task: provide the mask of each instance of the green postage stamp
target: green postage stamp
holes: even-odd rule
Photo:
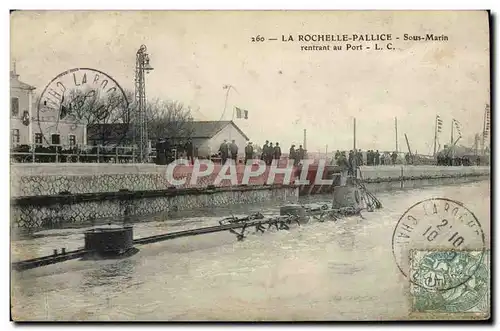
[[[490,312],[490,250],[410,250],[410,288],[412,315],[431,318],[477,318],[482,319],[489,318]]]

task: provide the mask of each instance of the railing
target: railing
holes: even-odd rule
[[[138,148],[134,146],[106,146],[96,145],[92,146],[74,145],[55,145],[45,146],[37,144],[25,145],[27,144],[19,144],[11,148],[11,162],[16,163],[94,163],[134,163],[139,160],[138,154],[139,152]]]

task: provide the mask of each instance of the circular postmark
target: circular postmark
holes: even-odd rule
[[[99,70],[88,68],[75,68],[62,72],[50,81],[43,91],[38,101],[37,110],[37,119],[40,135],[47,144],[64,144],[53,139],[53,136],[70,135],[80,136],[82,140],[95,138],[101,145],[110,144],[118,145],[127,134],[130,122],[129,105],[128,97],[117,81],[107,74]]]
[[[457,287],[467,282],[478,268],[486,249],[484,233],[479,222],[474,214],[461,203],[447,198],[431,198],[417,203],[410,207],[400,218],[393,232],[392,241],[392,251],[397,265],[402,274],[409,279],[415,285],[442,291]],[[419,273],[410,273],[412,251],[435,252],[433,255],[432,268],[443,269],[446,276],[437,280],[435,275],[431,277],[419,277]],[[456,254],[464,251],[480,251],[482,258],[469,260],[468,264],[463,264],[463,254]],[[470,261],[474,261],[471,266]]]

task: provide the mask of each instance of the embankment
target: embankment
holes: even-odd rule
[[[125,219],[159,212],[183,210],[201,207],[221,207],[234,204],[256,203],[264,201],[275,201],[280,204],[297,200],[300,193],[317,193],[331,192],[332,186],[324,185],[292,185],[300,173],[300,169],[294,169],[288,174],[276,174],[274,184],[265,186],[269,173],[268,168],[261,175],[250,178],[248,185],[241,185],[244,166],[235,167],[237,173],[233,180],[228,179],[216,180],[221,167],[217,165],[212,175],[203,177],[191,184],[192,168],[188,166],[176,166],[174,173],[174,179],[184,179],[186,183],[174,187],[167,179],[165,166],[129,164],[16,164],[11,166],[11,224],[14,229],[34,230],[44,228],[78,226],[100,219]],[[369,188],[375,191],[433,185],[443,185],[489,178],[490,171],[489,167],[385,166],[377,167],[361,167],[361,173]],[[334,179],[335,184],[339,182],[340,171],[337,167],[327,167],[321,177]],[[317,170],[313,166],[307,176],[312,182],[316,176]]]

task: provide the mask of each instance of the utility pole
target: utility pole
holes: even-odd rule
[[[397,154],[398,152],[398,130],[397,121],[397,117],[395,117],[395,137],[396,148],[395,150]]]
[[[434,142],[434,151],[433,156],[437,155],[436,154],[437,142],[437,130],[438,120],[438,116],[436,116],[435,121],[435,125]]]
[[[356,150],[356,118],[354,118],[353,123],[353,146],[355,152]]]
[[[450,146],[452,146],[454,141],[453,137],[454,129],[454,121],[456,120],[452,119],[451,126],[451,133]]]
[[[405,138],[407,145],[408,150],[411,162],[412,164],[413,162],[413,155],[411,151],[411,150],[407,136],[406,132],[405,134]]]
[[[135,99],[137,107],[138,107],[140,139],[140,162],[147,162],[149,155],[149,147],[147,118],[146,114],[147,104],[145,86],[145,74],[154,69],[149,65],[149,56],[147,53],[147,47],[142,44],[136,54],[135,90]]]
[[[490,127],[490,109],[490,105],[486,104],[483,121],[483,129],[481,143],[482,155],[485,155],[486,140],[487,134],[489,137]]]

